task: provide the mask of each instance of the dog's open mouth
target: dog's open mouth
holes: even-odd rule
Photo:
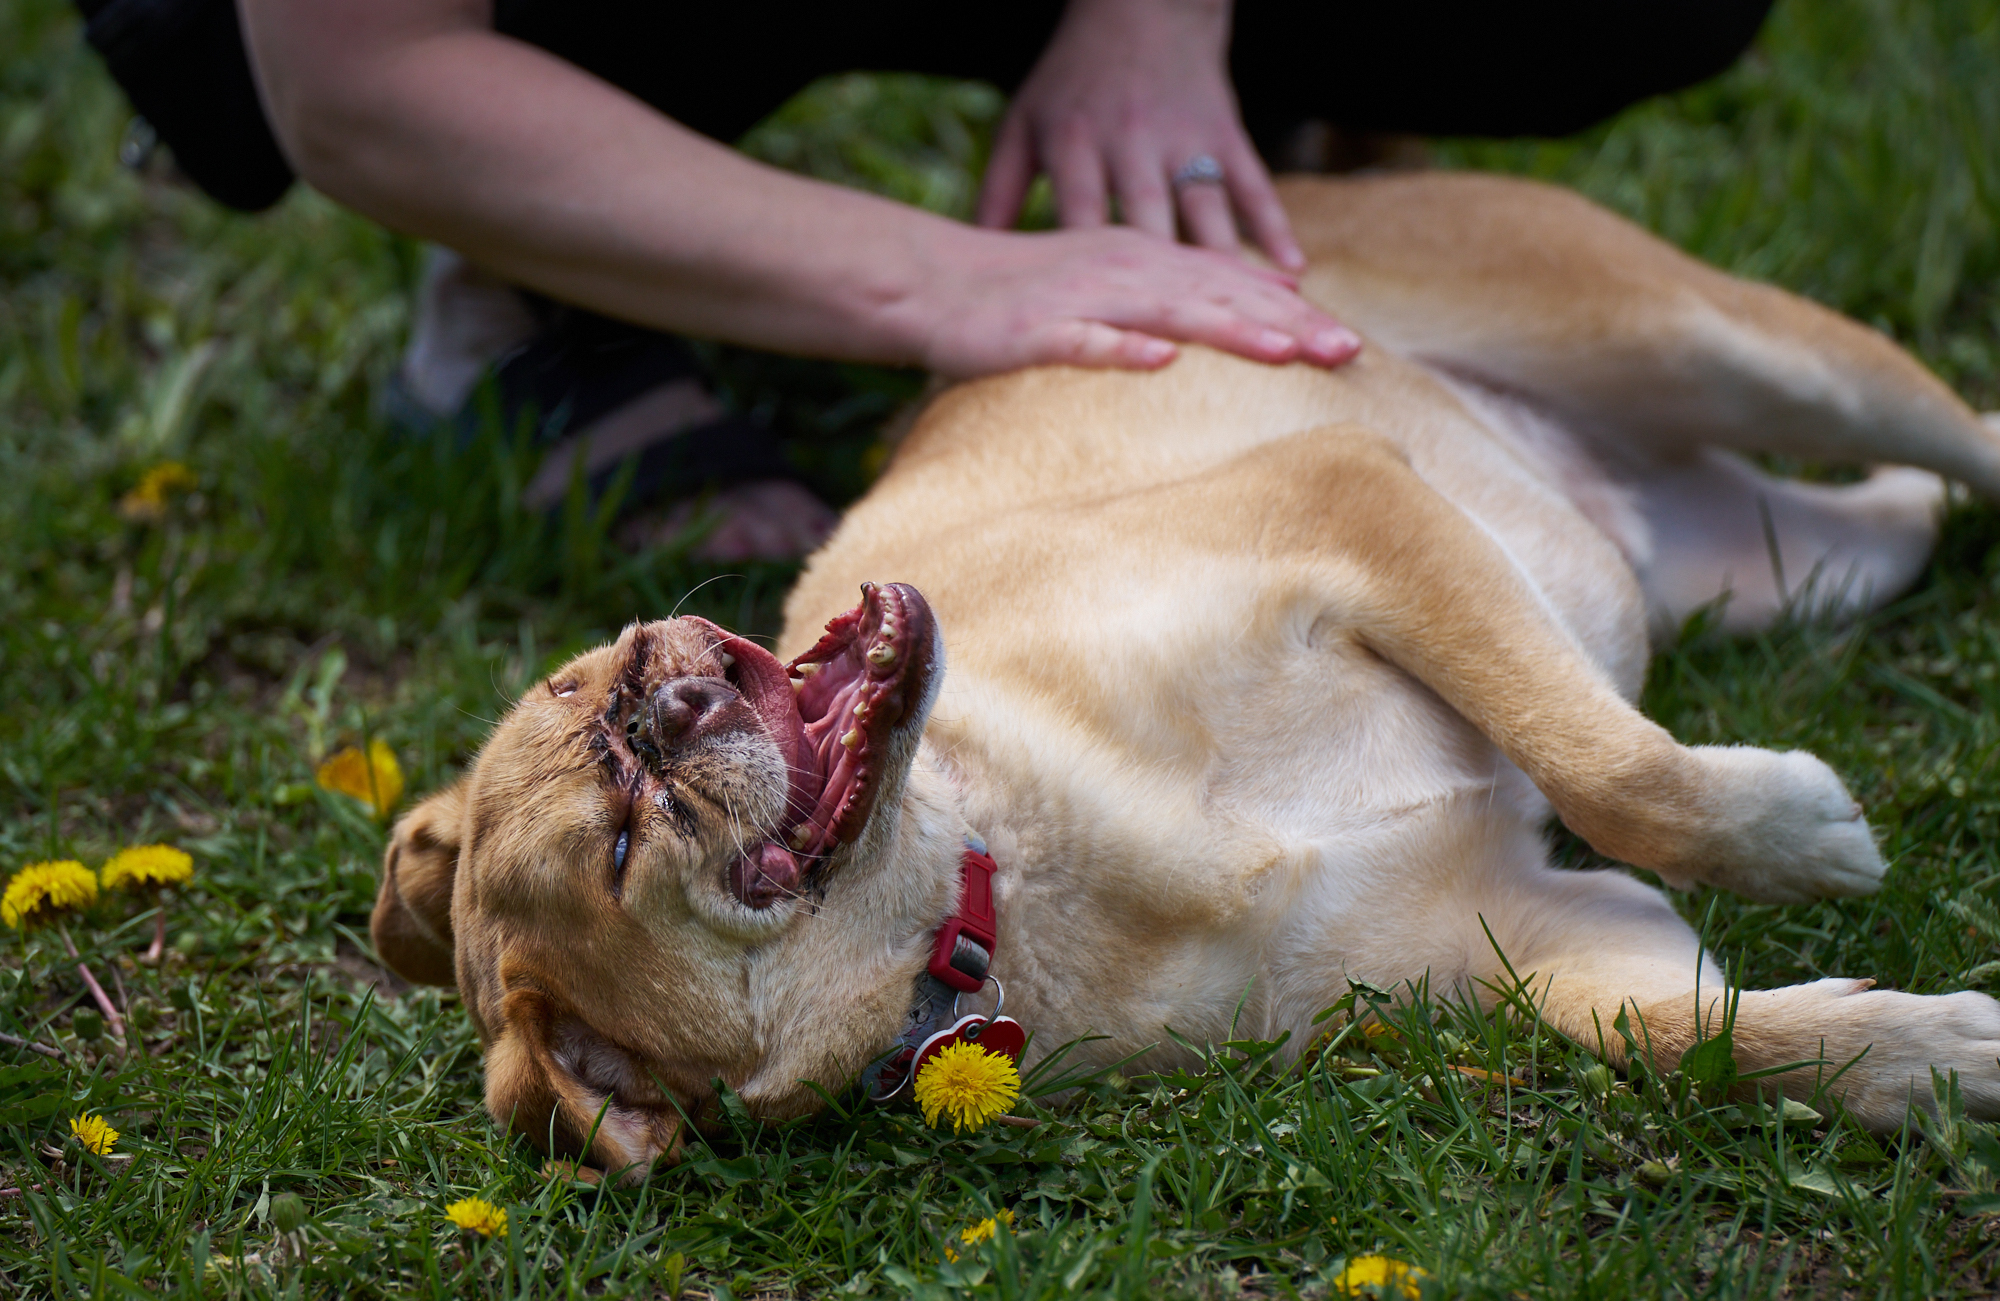
[[[732,657],[731,679],[781,749],[791,774],[784,844],[769,842],[752,847],[728,870],[731,892],[749,907],[761,909],[797,891],[802,880],[798,859],[806,859],[805,875],[863,828],[886,772],[895,731],[923,702],[931,674],[935,633],[931,610],[913,586],[864,584],[861,604],[830,622],[820,642],[786,666],[760,647],[715,628],[719,649]]]

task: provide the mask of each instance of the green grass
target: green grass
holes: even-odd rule
[[[1706,1073],[1616,1081],[1520,1009],[1483,1018],[1429,997],[1389,1016],[1398,1033],[1370,1038],[1342,1008],[1302,1070],[1273,1068],[1268,1045],[1231,1045],[1197,1073],[1092,1083],[1035,1128],[941,1137],[905,1111],[855,1108],[776,1128],[741,1122],[641,1189],[600,1193],[539,1179],[536,1159],[482,1116],[476,1044],[452,994],[368,992],[366,925],[383,831],[355,805],[312,786],[314,761],[336,745],[383,737],[421,793],[451,776],[516,689],[633,616],[662,615],[711,574],[674,547],[626,557],[581,508],[544,521],[512,506],[532,456],[497,429],[466,450],[399,440],[371,412],[400,344],[417,250],[303,192],[263,219],[237,219],[113,158],[126,113],[55,0],[20,0],[0,14],[0,869],[167,839],[197,855],[196,883],[170,906],[168,962],[137,965],[153,921],[141,903],[110,901],[71,929],[99,973],[117,972],[136,1029],[127,1055],[81,1037],[82,986],[51,935],[0,940],[0,1032],[61,1047],[62,1062],[0,1046],[0,1185],[29,1190],[0,1200],[0,1296],[734,1295],[1323,1295],[1344,1259],[1379,1252],[1420,1265],[1432,1296],[1978,1296],[1995,1290],[2000,1138],[1955,1114],[1897,1142],[1872,1141],[1836,1118],[1726,1105]],[[1575,184],[1719,265],[1794,288],[1891,330],[1982,406],[2000,405],[2000,14],[1993,0],[1786,0],[1757,55],[1724,79],[1570,142],[1444,145],[1445,162],[1527,172]],[[1706,894],[1684,902],[1713,945],[1756,984],[1852,973],[1920,992],[1995,986],[2000,830],[2000,514],[1962,508],[1921,588],[1863,628],[1788,627],[1750,641],[1694,633],[1658,659],[1646,704],[1682,739],[1810,746],[1867,801],[1895,867],[1882,894],[1837,906],[1779,909]],[[962,212],[999,102],[979,89],[866,78],[831,85],[761,130],[753,148],[774,160]],[[715,351],[735,403],[771,411],[824,492],[849,496],[863,485],[873,432],[921,378]],[[771,565],[701,585],[683,608],[767,632],[790,572]],[[158,524],[126,521],[116,503],[148,467],[183,460],[200,481]],[[445,1203],[477,1193],[510,1208],[510,1237],[466,1242],[442,1220]],[[125,1134],[110,1162],[61,1146],[68,1116],[100,1111]],[[944,1238],[1005,1206],[1013,1229],[947,1265]],[[302,1198],[305,1225],[281,1236],[270,1199]]]

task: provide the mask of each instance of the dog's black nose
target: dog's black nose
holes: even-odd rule
[[[689,739],[699,734],[727,707],[740,701],[740,694],[726,681],[710,677],[685,677],[668,681],[657,690],[652,699],[650,713],[653,732],[660,743],[667,744]]]

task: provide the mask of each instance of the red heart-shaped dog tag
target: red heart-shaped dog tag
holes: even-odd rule
[[[952,1043],[965,1042],[974,1044],[990,1052],[1001,1054],[1017,1064],[1025,1047],[1026,1035],[1020,1024],[1009,1017],[1001,1016],[989,1019],[976,1014],[966,1014],[948,1027],[927,1038],[919,1048],[912,1065],[910,1078],[914,1078],[930,1058]]]

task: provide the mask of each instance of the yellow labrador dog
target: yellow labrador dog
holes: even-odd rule
[[[1620,872],[1552,869],[1543,829],[1551,811],[1602,853],[1663,875],[1781,903],[1873,891],[1885,869],[1860,808],[1830,768],[1807,753],[1682,745],[1633,709],[1654,632],[1725,595],[1729,627],[1762,627],[1789,603],[1835,616],[1888,600],[1926,564],[1946,477],[2000,498],[2000,435],[1880,335],[1784,293],[1721,276],[1570,193],[1494,176],[1433,175],[1289,183],[1285,200],[1313,263],[1303,291],[1367,335],[1368,351],[1343,369],[1272,368],[1194,349],[1157,374],[1047,368],[964,384],[937,398],[791,594],[780,659],[697,618],[636,625],[526,692],[459,783],[422,803],[395,828],[373,926],[380,954],[410,979],[457,984],[485,1043],[487,1106],[537,1141],[616,1170],[672,1154],[724,1079],[757,1114],[796,1115],[858,1077],[893,1086],[883,1055],[943,1022],[954,994],[988,1008],[997,992],[1043,1046],[1095,1032],[1091,1058],[1175,1062],[1167,1025],[1195,1040],[1225,1037],[1247,988],[1242,1032],[1306,1043],[1313,1017],[1358,978],[1389,988],[1420,978],[1490,1000],[1511,965],[1560,1029],[1594,1050],[1622,1008],[1668,1065],[1715,1024],[1723,975],[1661,893]],[[1932,1101],[1931,1070],[1957,1071],[1973,1115],[2000,1116],[2000,1004],[1976,992],[1926,998],[1833,979],[1741,995],[1733,1036],[1744,1071],[1821,1058],[1778,1079],[1798,1097],[1859,1056],[1832,1087],[1861,1122],[1886,1129]],[[1843,487],[1777,480],[1742,456],[1756,450],[1900,466]]]

